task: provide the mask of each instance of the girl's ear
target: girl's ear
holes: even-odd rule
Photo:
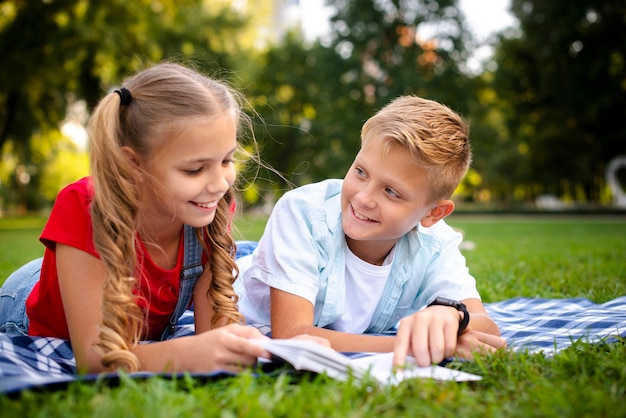
[[[128,161],[131,165],[136,171],[139,176],[143,170],[139,169],[141,168],[141,161],[140,157],[136,152],[135,150],[130,147],[124,145],[121,149],[123,154]]]
[[[454,209],[454,202],[451,200],[441,200],[433,207],[428,215],[421,219],[421,224],[425,227],[429,227],[433,225],[442,219],[448,216]]]
[[[122,152],[128,161],[130,163],[136,167],[139,168],[139,157],[135,151],[135,150],[130,147],[125,146],[123,147],[122,148]]]

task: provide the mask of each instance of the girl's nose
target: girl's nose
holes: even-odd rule
[[[210,177],[207,182],[206,188],[209,193],[226,193],[233,183],[234,183],[235,177],[234,169],[230,167],[220,167],[220,169],[213,171],[215,172],[210,173]]]

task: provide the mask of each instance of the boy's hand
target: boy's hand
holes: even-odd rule
[[[457,343],[457,333],[459,325],[459,314],[456,309],[445,306],[431,306],[402,319],[399,326],[394,349],[394,365],[404,365],[406,354],[413,355],[419,367],[425,367],[434,363],[438,363],[454,354]]]
[[[419,367],[424,367],[439,363],[445,359],[457,355],[471,360],[472,352],[477,350],[492,351],[506,346],[505,340],[497,336],[477,331],[466,331],[461,336],[457,336],[459,325],[460,313],[453,308],[445,306],[431,306],[404,318],[400,322],[394,348],[394,357],[393,362],[394,366],[404,365],[407,355],[414,356]]]

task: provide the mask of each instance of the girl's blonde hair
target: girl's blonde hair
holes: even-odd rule
[[[414,161],[426,170],[430,186],[430,201],[436,201],[450,197],[468,170],[471,162],[471,151],[469,139],[469,127],[462,117],[446,106],[438,102],[410,95],[397,97],[364,123],[361,134],[363,147],[373,138],[384,138],[388,144],[397,144],[407,149]]]
[[[133,291],[138,285],[135,275],[138,257],[143,256],[137,253],[137,217],[142,203],[137,168],[123,153],[122,147],[128,146],[144,158],[149,158],[152,152],[164,141],[175,140],[177,135],[169,135],[184,123],[200,118],[205,119],[225,114],[232,115],[238,123],[237,130],[239,136],[243,122],[251,123],[242,109],[241,96],[222,82],[212,79],[184,66],[170,63],[162,63],[141,71],[127,80],[123,85],[131,94],[130,103],[122,102],[122,95],[112,92],[105,96],[95,109],[89,123],[91,166],[94,190],[91,212],[95,247],[106,269],[103,303],[103,321],[98,346],[102,353],[102,364],[108,368],[122,368],[133,372],[141,367],[132,350],[142,337],[145,319]],[[196,233],[203,245],[207,260],[204,274],[212,275],[208,296],[214,301],[213,326],[219,321],[243,322],[243,318],[237,309],[237,297],[232,286],[238,271],[234,258],[235,245],[229,232],[231,208],[235,195],[232,188],[219,203],[214,221],[203,228],[197,228]],[[208,236],[209,246],[205,243]]]

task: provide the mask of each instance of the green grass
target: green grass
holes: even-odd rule
[[[7,276],[18,267],[30,260],[43,256],[44,246],[39,242],[38,238],[45,223],[45,218],[39,217],[0,218],[0,283],[3,283]]]
[[[480,293],[486,302],[508,299],[516,296],[553,298],[584,297],[599,303],[626,294],[626,217],[549,217],[531,216],[526,218],[501,216],[452,216],[448,219],[450,224],[462,230],[466,240],[476,243],[476,249],[465,253],[470,270],[477,280]]]
[[[71,383],[67,389],[50,392],[25,392],[15,399],[0,395],[0,416],[43,416],[83,417],[87,416],[162,417],[214,416],[227,417],[249,416],[254,417],[286,416],[335,417],[426,416],[459,417],[626,417],[626,342],[591,345],[579,341],[553,357],[505,351],[478,357],[471,363],[455,363],[455,367],[484,376],[481,382],[462,383],[415,380],[403,382],[400,386],[380,388],[367,384],[334,381],[325,377],[277,376],[254,378],[249,371],[236,377],[207,382],[186,378],[175,380],[156,378],[141,380],[122,379],[119,385],[105,382]],[[474,216],[451,215],[449,224],[463,230],[466,240],[474,242],[477,248],[464,254],[486,303],[519,296],[557,298],[586,297],[600,303],[626,294],[626,218]],[[0,267],[4,277],[23,262],[41,255],[42,248],[37,239],[44,221],[36,220],[7,221],[0,218]],[[236,237],[256,240],[262,232],[264,219],[244,216],[237,221]]]

